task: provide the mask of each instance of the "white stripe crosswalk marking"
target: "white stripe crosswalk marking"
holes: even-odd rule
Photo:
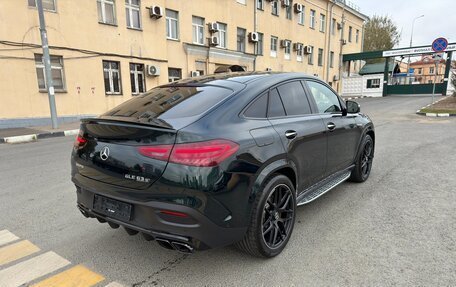
[[[0,287],[16,287],[36,279],[45,275],[53,272],[70,264],[70,262],[55,253],[51,251],[35,257],[30,259],[9,267],[0,271]]]
[[[121,284],[116,282],[111,282],[111,283],[105,286],[106,287],[123,287],[125,286]]]
[[[19,239],[19,237],[18,237],[12,233],[7,230],[1,230],[0,233],[0,246],[1,246],[8,243],[12,242]]]

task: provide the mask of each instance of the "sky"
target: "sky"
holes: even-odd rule
[[[362,13],[368,16],[379,15],[388,15],[395,23],[401,32],[401,39],[398,47],[409,47],[413,19],[424,14],[424,17],[416,20],[415,23],[413,38],[413,46],[428,45],[430,46],[435,38],[442,37],[447,38],[449,42],[456,42],[456,0],[386,0],[347,0],[351,1],[360,7]]]

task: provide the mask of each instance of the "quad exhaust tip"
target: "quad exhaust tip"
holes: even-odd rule
[[[174,241],[170,241],[166,239],[158,238],[156,238],[157,243],[162,247],[166,249],[179,251],[179,252],[187,254],[193,253],[194,252],[194,248],[190,245],[186,243]]]

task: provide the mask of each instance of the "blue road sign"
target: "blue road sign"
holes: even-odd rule
[[[432,44],[432,48],[434,52],[441,52],[445,51],[448,46],[448,42],[446,38],[441,37],[436,39],[435,39]]]

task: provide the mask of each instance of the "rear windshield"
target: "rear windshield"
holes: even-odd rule
[[[104,116],[111,116],[140,118],[152,118],[169,119],[195,116],[200,115],[226,98],[234,91],[222,87],[206,86],[197,87],[191,86],[178,86],[176,87],[171,87],[155,88],[120,105],[104,114]]]

